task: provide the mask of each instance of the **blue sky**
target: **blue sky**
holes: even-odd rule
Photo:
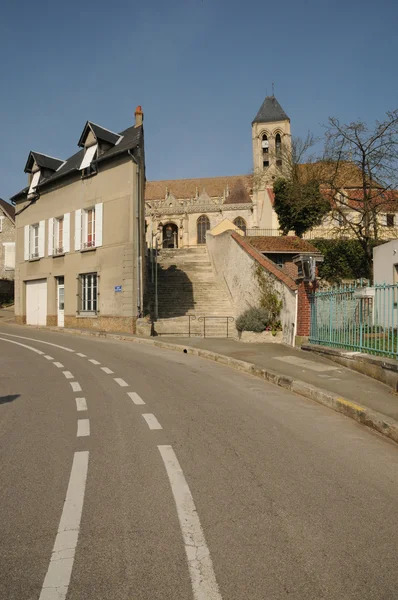
[[[0,197],[7,199],[27,184],[23,169],[30,149],[65,159],[73,154],[86,120],[90,120],[118,132],[133,124],[135,105],[143,105],[148,179],[167,179],[248,173],[251,168],[251,123],[266,94],[275,82],[275,95],[291,119],[293,135],[304,136],[309,129],[318,136],[329,116],[336,116],[346,123],[360,117],[371,124],[390,110],[398,108],[397,50],[398,46],[398,3],[393,0],[332,0],[268,2],[257,0],[148,0],[78,1],[54,2],[17,0],[3,3],[0,24]]]

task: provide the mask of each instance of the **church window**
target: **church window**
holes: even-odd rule
[[[263,154],[267,154],[269,149],[269,145],[268,141],[267,136],[265,133],[262,137],[262,148]]]
[[[246,233],[247,226],[245,221],[242,217],[238,217],[234,219],[233,223],[238,227],[245,233]]]
[[[206,215],[202,215],[198,218],[197,223],[197,243],[198,245],[207,243],[206,242],[206,233],[210,228],[210,223],[209,219]]]
[[[265,168],[269,167],[269,162],[270,161],[266,160],[264,161],[263,162],[263,167]]]

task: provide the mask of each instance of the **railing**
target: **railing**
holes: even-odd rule
[[[235,318],[227,316],[226,317],[222,316],[200,316],[202,317],[198,317],[198,321],[203,323],[203,337],[206,338],[206,320],[209,321],[216,319],[219,320],[225,320],[226,326],[226,336],[228,339],[229,335],[229,323],[233,322]]]
[[[172,332],[168,331],[162,332],[157,332],[157,335],[165,336],[196,337],[218,337],[220,336],[211,335],[214,331],[209,323],[215,323],[216,319],[219,323],[221,320],[221,326],[225,323],[225,333],[227,338],[230,337],[230,324],[234,321],[234,317],[228,316],[203,316],[197,317],[194,315],[185,315],[188,320],[187,327],[188,331],[178,331]],[[196,329],[192,327],[192,321],[196,321],[199,323],[203,323],[203,328],[200,327]],[[217,335],[220,331],[219,325],[217,328]]]
[[[282,232],[278,229],[264,229],[252,228],[250,229],[246,229],[245,234],[246,237],[258,237],[281,236]]]
[[[386,284],[369,287],[364,287],[360,285],[348,285],[315,292],[311,299],[311,316],[309,341],[314,344],[318,344],[373,354],[398,358],[398,284]]]

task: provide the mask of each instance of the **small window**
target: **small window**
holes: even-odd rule
[[[282,166],[282,160],[280,159],[276,159],[276,166],[279,168],[283,167]]]
[[[394,227],[395,225],[395,214],[387,214],[386,217],[386,223],[387,227]]]
[[[95,157],[97,150],[97,144],[94,144],[94,145],[87,148],[80,166],[79,169],[84,171],[91,168],[91,164]]]
[[[232,222],[238,227],[245,233],[247,228],[245,220],[241,217],[238,217]]]
[[[281,137],[279,133],[277,133],[275,137],[275,145],[276,157],[281,157],[282,147],[281,141]]]
[[[82,249],[95,248],[95,208],[93,207],[83,211],[82,218],[83,216],[82,227]]]
[[[2,232],[3,228],[3,222],[5,217],[4,216],[0,216],[0,233]]]
[[[29,233],[29,259],[39,258],[39,222],[30,226]]]
[[[263,162],[263,168],[268,168],[269,166],[269,162],[270,161],[266,160],[264,161]]]
[[[88,273],[86,274],[81,274],[79,277],[79,284],[80,288],[79,299],[80,304],[79,308],[79,312],[88,313],[97,313],[98,281],[97,273]]]
[[[265,133],[262,137],[262,147],[263,155],[266,154],[268,154],[269,148],[269,144],[268,139],[266,134]]]

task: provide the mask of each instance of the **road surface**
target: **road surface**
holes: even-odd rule
[[[197,357],[120,341],[71,335],[3,324],[0,328],[0,599],[5,600],[186,600],[392,600],[398,597],[397,545],[398,449],[393,443],[333,411],[260,380]]]

